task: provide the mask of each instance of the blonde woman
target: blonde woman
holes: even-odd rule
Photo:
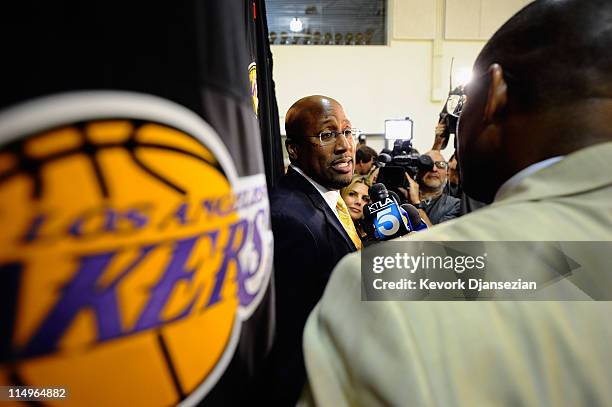
[[[340,191],[341,195],[347,206],[351,217],[355,225],[355,227],[362,241],[367,236],[361,221],[363,218],[363,207],[370,202],[368,191],[371,184],[366,176],[357,175],[352,178],[351,183]]]

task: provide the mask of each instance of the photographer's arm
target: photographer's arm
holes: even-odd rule
[[[377,182],[378,175],[380,168],[381,167],[373,167],[368,176],[367,176],[369,180],[372,185]]]
[[[433,145],[432,150],[441,150],[443,145],[445,141],[450,135],[446,132],[446,123],[445,116],[442,116],[439,121],[435,128],[435,136]]]

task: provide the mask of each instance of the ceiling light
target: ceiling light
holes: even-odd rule
[[[290,23],[289,26],[290,31],[295,32],[301,32],[303,29],[303,25],[302,21],[298,18],[293,18]]]

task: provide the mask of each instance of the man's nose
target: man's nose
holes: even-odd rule
[[[335,146],[335,151],[338,152],[349,150],[351,146],[351,144],[349,140],[344,134],[341,134],[337,136]]]

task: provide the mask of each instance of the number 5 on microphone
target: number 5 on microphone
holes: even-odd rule
[[[394,206],[390,206],[382,210],[377,213],[376,220],[376,231],[382,235],[386,237],[392,236],[397,233],[400,227],[400,222],[399,220],[400,214],[396,209],[394,212]]]

